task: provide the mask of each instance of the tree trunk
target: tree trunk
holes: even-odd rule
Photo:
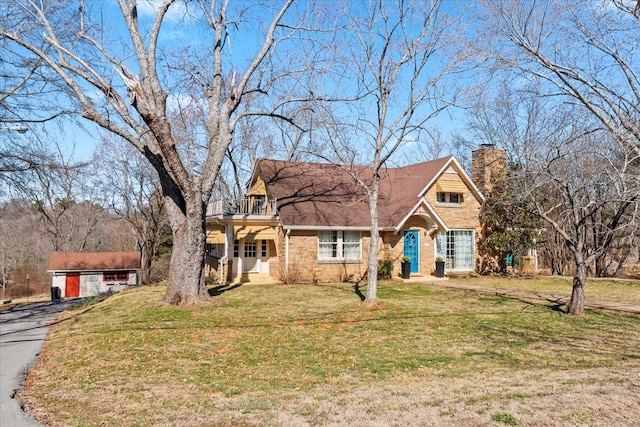
[[[374,308],[377,304],[377,278],[378,256],[379,237],[378,218],[378,210],[377,206],[378,202],[379,182],[379,178],[374,176],[374,180],[369,197],[370,218],[371,222],[370,233],[370,241],[368,258],[367,279],[367,290],[364,303],[367,308]]]
[[[607,256],[608,252],[606,250],[602,255],[596,258],[595,263],[595,274],[593,274],[597,277],[608,277],[608,263]]]
[[[568,308],[568,313],[574,315],[580,315],[584,314],[585,289],[586,275],[586,265],[584,263],[577,265],[577,271],[575,276],[573,280],[573,288],[571,297]]]
[[[209,298],[204,281],[205,245],[205,234],[204,205],[199,197],[195,197],[194,200],[185,202],[186,214],[175,205],[172,200],[168,200],[167,207],[168,216],[172,227],[173,245],[167,289],[164,299],[167,303],[177,305],[185,305],[196,304]]]
[[[149,283],[151,274],[151,267],[153,259],[155,252],[155,247],[154,242],[147,240],[140,249],[141,255],[141,284],[145,285]]]

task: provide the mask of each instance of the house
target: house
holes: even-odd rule
[[[50,257],[48,270],[52,275],[52,298],[67,298],[96,296],[102,293],[121,291],[132,285],[137,285],[141,263],[141,257],[139,252],[53,252]]]
[[[223,282],[274,281],[293,276],[299,281],[336,281],[365,278],[370,237],[370,218],[368,201],[364,189],[356,183],[353,177],[339,166],[330,164],[262,159],[258,160],[244,199],[212,202],[207,210],[207,254],[211,270]],[[399,274],[403,255],[411,259],[411,275],[430,275],[434,273],[436,257],[446,261],[446,272],[466,272],[476,269],[476,242],[480,231],[479,216],[483,195],[453,156],[402,167],[384,169],[381,174],[378,218],[381,241],[378,251],[378,260],[393,260],[395,274]],[[371,169],[363,166],[353,170],[363,180],[371,177]],[[474,157],[492,153],[492,148],[474,151]]]

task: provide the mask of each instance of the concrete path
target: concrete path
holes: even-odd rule
[[[19,402],[13,398],[16,391],[22,387],[24,375],[31,365],[35,362],[48,332],[48,328],[61,312],[78,302],[78,300],[60,300],[33,304],[0,312],[0,425],[10,427],[25,427],[41,425],[30,416],[23,412]]]
[[[560,296],[529,291],[512,290],[486,287],[455,283],[446,278],[440,278],[426,276],[405,280],[405,282],[428,283],[433,285],[465,290],[496,295],[507,297],[532,299],[543,300],[563,304],[568,304],[570,299],[568,296]],[[640,314],[640,306],[613,302],[592,301],[587,299],[585,302],[585,307],[611,310],[628,313],[636,314]]]

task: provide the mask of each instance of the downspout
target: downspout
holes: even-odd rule
[[[285,272],[288,272],[289,266],[289,241],[290,233],[291,229],[287,229],[285,233]]]

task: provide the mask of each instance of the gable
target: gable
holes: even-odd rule
[[[434,179],[425,186],[421,193],[431,203],[431,199],[427,196],[427,192],[460,193],[464,193],[468,192],[480,203],[484,202],[484,197],[464,170],[454,157],[450,156],[446,164],[434,177]]]
[[[436,192],[463,193],[469,190],[467,186],[460,177],[455,169],[451,166],[449,166],[436,181]]]
[[[254,179],[253,183],[246,193],[246,196],[267,196],[267,191],[266,186],[263,179],[259,175]]]

